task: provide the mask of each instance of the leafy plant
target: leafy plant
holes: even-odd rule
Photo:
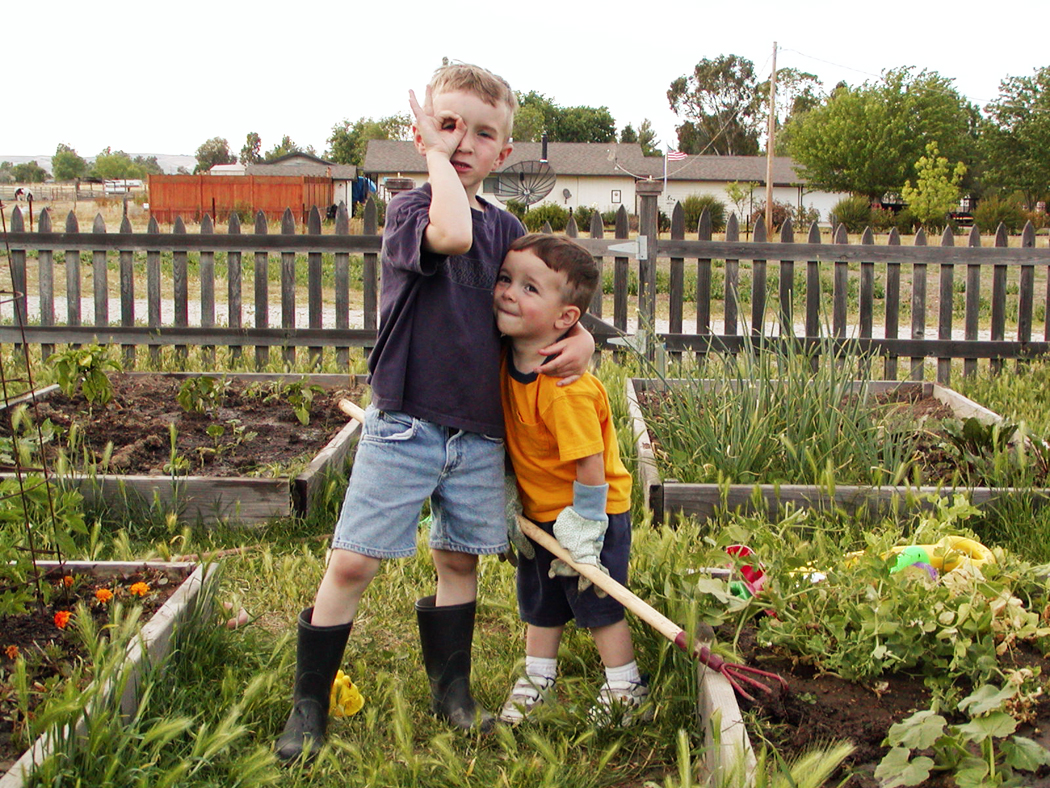
[[[76,347],[71,346],[65,350],[51,355],[48,359],[55,381],[68,397],[80,390],[91,405],[104,405],[112,399],[112,386],[105,370],[122,371],[122,366],[117,360],[109,358],[107,349],[95,344]]]
[[[176,398],[183,411],[201,413],[216,411],[224,403],[230,385],[225,379],[221,380],[211,376],[193,376],[185,379],[181,385]]]
[[[861,233],[871,222],[871,215],[872,211],[869,199],[862,195],[852,195],[838,201],[832,209],[833,218],[839,223],[844,225],[849,233]]]
[[[308,384],[305,377],[299,380],[290,382],[276,381],[269,384],[264,402],[285,401],[290,405],[301,424],[308,425],[310,420],[310,411],[315,394],[324,391],[320,386]]]
[[[701,215],[706,208],[710,213],[712,232],[721,232],[725,230],[726,216],[726,205],[714,195],[706,194],[691,194],[684,198],[681,203],[683,208],[685,221],[685,228],[687,232],[695,232]]]
[[[920,711],[891,728],[886,743],[892,748],[876,768],[875,777],[883,788],[922,785],[936,771],[950,773],[959,788],[980,788],[997,785],[1023,785],[1020,772],[1035,772],[1041,767],[1050,765],[1050,752],[1033,740],[1016,734],[1019,721],[1006,710],[1023,692],[1016,683],[1000,688],[992,684],[984,684],[959,703],[959,709],[970,714],[970,720],[962,724],[951,724],[942,716],[930,710]],[[923,754],[931,749],[933,757]]]

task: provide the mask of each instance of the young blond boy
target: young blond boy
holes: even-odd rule
[[[557,388],[536,371],[545,359],[541,351],[571,330],[586,310],[599,283],[598,269],[588,251],[568,238],[533,233],[513,241],[497,278],[494,300],[497,326],[511,341],[500,375],[508,453],[513,465],[524,515],[557,538],[577,562],[597,565],[626,585],[631,536],[630,519],[631,476],[621,461],[607,394],[599,379],[587,373],[569,388]],[[512,536],[522,555],[517,566],[517,593],[520,616],[527,625],[525,674],[516,682],[499,716],[503,722],[518,723],[549,697],[555,685],[559,644],[568,620],[591,630],[607,675],[593,714],[596,722],[630,724],[648,697],[648,688],[640,675],[622,605],[609,597],[597,595],[591,585],[541,547],[512,530]]]
[[[428,184],[395,197],[388,207],[384,229],[379,335],[369,361],[372,400],[366,415],[351,477],[333,538],[331,557],[312,606],[299,614],[296,676],[292,711],[275,748],[278,757],[285,762],[314,755],[325,740],[330,691],[363,594],[385,559],[414,556],[418,523],[423,502],[430,499],[432,518],[429,542],[437,576],[436,593],[415,603],[433,712],[460,728],[491,729],[494,718],[474,702],[469,685],[477,587],[477,556],[502,553],[507,547],[503,478],[503,421],[499,395],[500,340],[491,313],[491,292],[508,244],[524,232],[516,218],[477,197],[484,178],[505,161],[512,148],[510,138],[516,100],[507,82],[476,65],[454,64],[440,68],[428,86],[422,106],[410,90],[416,149],[427,158]],[[562,354],[544,370],[569,382],[585,370],[594,346],[589,333],[579,332],[547,351]]]

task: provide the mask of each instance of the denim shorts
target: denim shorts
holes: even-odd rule
[[[349,482],[333,538],[332,548],[349,550],[376,558],[401,558],[415,555],[420,514],[425,501],[430,500],[431,514],[429,544],[431,548],[479,555],[499,553],[508,548],[504,509],[504,443],[502,439],[445,427],[403,413],[383,411],[368,407]]]
[[[625,618],[624,606],[610,596],[599,598],[591,587],[581,594],[578,590],[578,576],[549,578],[548,572],[553,555],[544,548],[533,542],[537,558],[530,560],[518,554],[517,593],[520,618],[527,624],[540,627],[559,627],[574,619],[577,626],[591,629],[617,623]],[[613,578],[626,587],[631,539],[630,513],[609,515],[609,523],[599,560]],[[536,524],[548,533],[553,534],[553,522]]]

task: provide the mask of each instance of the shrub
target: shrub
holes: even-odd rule
[[[794,215],[794,208],[790,204],[774,200],[772,211],[772,223],[774,232],[779,229],[787,218]],[[751,225],[756,227],[759,222],[764,222],[765,208],[765,202],[757,203],[751,215]]]
[[[813,207],[808,207],[801,205],[795,207],[791,215],[793,223],[796,229],[807,233],[809,228],[814,222],[819,222],[820,216],[819,210]]]
[[[848,232],[859,233],[871,224],[872,214],[872,209],[868,198],[861,195],[853,195],[837,202],[832,210],[836,222],[845,225]]]
[[[528,206],[518,201],[512,200],[508,200],[505,205],[506,210],[515,216],[523,223],[524,217],[528,210]]]
[[[870,209],[870,220],[869,224],[873,231],[880,232],[887,232],[892,228],[896,226],[897,219],[897,215],[892,209],[879,207],[875,207]]]
[[[973,213],[974,223],[981,232],[988,233],[995,233],[1000,223],[1004,225],[1008,232],[1015,233],[1019,231],[1026,221],[1023,209],[1017,202],[1011,199],[1002,199],[997,196],[993,196],[980,200]]]
[[[703,194],[692,194],[684,198],[681,202],[685,217],[685,228],[687,232],[695,232],[701,215],[705,207],[710,213],[712,232],[721,232],[725,230],[726,216],[726,205],[713,195]]]
[[[904,208],[896,214],[895,226],[900,234],[913,234],[920,225],[919,219],[915,215],[910,208]]]
[[[1032,222],[1034,229],[1039,230],[1043,229],[1050,225],[1050,217],[1045,211],[1039,210],[1034,211],[1024,211],[1024,219]]]
[[[581,233],[585,233],[589,230],[593,215],[596,213],[596,209],[588,206],[579,206],[572,211],[577,226]]]
[[[607,226],[615,226],[616,218],[618,210],[612,210],[601,213],[603,224]]]
[[[541,231],[545,222],[549,222],[552,230],[556,232],[564,231],[568,221],[569,214],[567,209],[553,203],[544,203],[529,210],[524,216],[523,223],[530,232],[537,232]]]

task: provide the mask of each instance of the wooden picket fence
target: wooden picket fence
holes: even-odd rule
[[[611,238],[597,216],[584,233],[571,222],[567,231],[589,249],[602,267],[612,266],[613,314],[607,319],[597,298],[587,322],[601,348],[623,352],[623,343],[638,345],[638,326],[651,326],[652,339],[671,353],[737,352],[747,347],[793,341],[824,350],[854,346],[883,357],[884,377],[923,379],[926,359],[936,359],[937,381],[948,385],[953,359],[963,359],[964,374],[974,374],[983,359],[996,372],[1006,360],[1032,358],[1050,351],[1050,249],[1038,246],[1031,224],[1012,248],[1002,227],[988,246],[974,229],[962,240],[947,232],[933,246],[921,231],[907,242],[894,233],[882,244],[869,232],[852,245],[840,226],[832,243],[823,243],[816,224],[797,242],[790,222],[769,240],[760,222],[750,240],[741,240],[736,218],[731,215],[723,239],[714,239],[706,215],[688,238],[680,205],[672,215],[670,238],[659,238],[656,229],[656,194],[641,189],[640,234],[629,238],[627,211],[622,207]],[[98,216],[89,232],[81,231],[72,212],[60,232],[44,210],[34,232],[27,232],[17,209],[3,240],[10,257],[12,308],[0,327],[0,342],[40,344],[45,355],[59,345],[97,342],[122,346],[125,366],[133,368],[139,347],[156,356],[162,346],[254,349],[256,365],[265,367],[274,346],[291,362],[300,346],[314,355],[333,347],[340,362],[348,362],[350,348],[372,346],[378,325],[379,233],[374,203],[365,208],[363,232],[351,235],[345,210],[339,211],[333,232],[323,234],[320,213],[312,211],[302,233],[287,210],[278,233],[269,233],[265,217],[258,215],[252,232],[244,232],[235,213],[222,233],[205,214],[195,235],[179,220],[166,233],[152,220],[146,232],[134,233],[126,218],[115,233]],[[56,300],[54,252],[64,252],[65,296]],[[667,305],[657,321],[657,271],[667,272]],[[244,299],[243,256],[253,255],[252,299]],[[161,258],[171,253],[171,297],[162,296]],[[334,259],[334,286],[322,287],[322,256]],[[38,272],[36,292],[27,292],[27,270],[35,254]],[[190,301],[190,253],[196,254],[197,296]],[[1042,294],[1042,337],[1034,337],[1037,292]],[[296,255],[307,257],[307,282],[296,282]],[[135,255],[145,255],[145,299],[135,299],[143,284]],[[363,258],[360,280],[351,282],[351,254]],[[269,267],[276,259],[280,267],[280,285],[269,283]],[[114,257],[120,284],[110,293],[109,268]],[[305,285],[306,308],[301,314],[296,302],[298,285]],[[216,275],[216,255],[225,255],[225,283]],[[351,294],[359,292],[361,309],[351,310]],[[226,301],[215,298],[224,283]],[[91,295],[81,293],[89,279]]]

